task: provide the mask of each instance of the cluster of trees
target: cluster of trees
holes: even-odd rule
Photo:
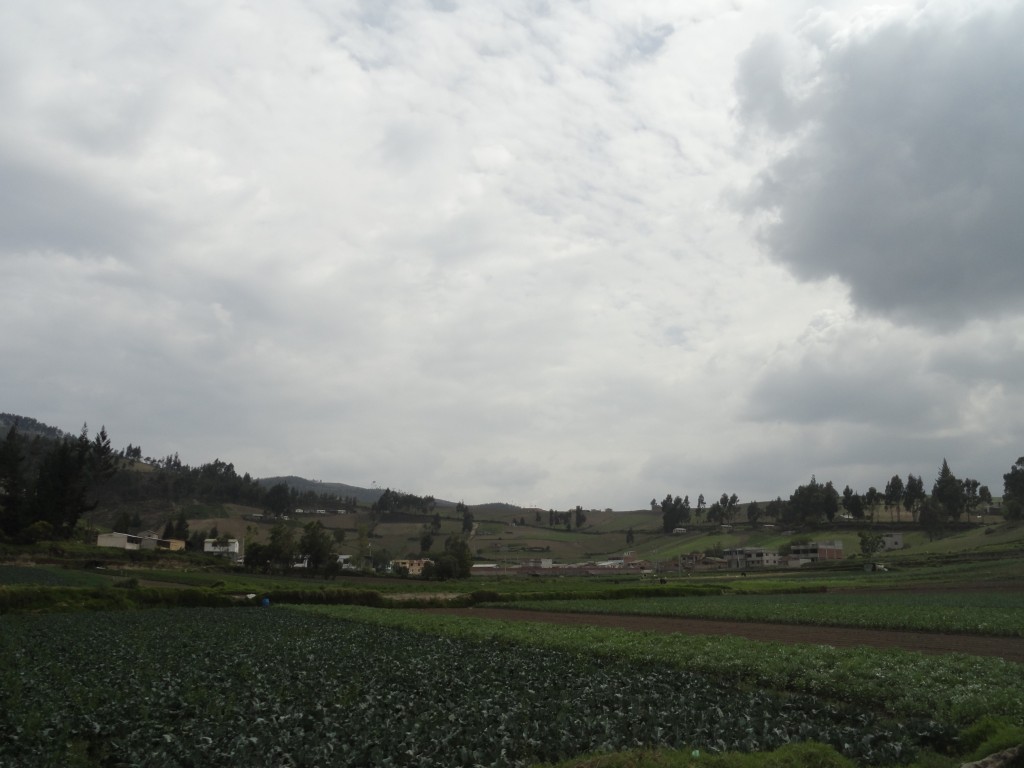
[[[655,497],[650,502],[652,511],[661,511],[663,532],[670,533],[678,527],[690,523],[691,519],[699,522],[702,516],[706,516],[707,521],[725,524],[732,522],[738,510],[740,500],[736,494],[723,493],[720,498],[709,507],[703,494],[698,495],[696,508],[692,508],[688,495],[681,497],[669,494],[659,503]]]
[[[386,488],[377,501],[372,504],[371,511],[379,513],[412,512],[416,513],[429,514],[434,511],[436,504],[435,498],[431,495],[423,496],[397,491]]]
[[[880,507],[892,515],[901,507],[930,531],[938,531],[949,521],[958,521],[965,515],[972,516],[980,505],[992,504],[992,495],[988,487],[971,478],[957,478],[952,471],[944,458],[929,495],[922,477],[909,474],[905,482],[899,475],[893,475],[881,493],[873,485],[863,494],[854,491],[847,485],[840,495],[831,481],[820,483],[813,475],[809,483],[799,486],[786,501],[779,497],[767,504],[763,512],[758,507],[756,511],[757,519],[748,508],[748,516],[754,523],[762,515],[792,526],[812,526],[825,519],[831,523],[840,512],[855,520],[874,519],[875,511]],[[1008,516],[1013,515],[1007,507]],[[1021,471],[1024,478],[1024,466]]]
[[[557,512],[553,509],[549,509],[548,514],[548,525],[551,527],[560,526],[564,526],[567,531],[572,529],[573,525],[578,529],[582,527],[586,522],[587,516],[582,506],[578,505],[573,509],[563,512]],[[539,523],[543,520],[539,509],[535,514],[535,521]],[[525,525],[525,517],[519,521],[519,524]]]
[[[21,434],[15,421],[0,446],[0,534],[7,540],[26,543],[50,539],[66,539],[72,536],[80,517],[98,505],[97,492],[115,476],[118,466],[116,457],[104,427],[90,440],[86,424],[77,437],[61,434],[56,439],[36,432],[33,438]]]
[[[344,541],[344,533],[339,530],[329,531],[318,521],[311,521],[304,526],[300,535],[296,537],[296,529],[280,521],[272,529],[267,543],[253,542],[247,543],[244,556],[244,564],[247,569],[267,573],[275,570],[290,571],[302,557],[305,563],[306,572],[311,575],[322,574],[326,577],[336,576],[340,570],[335,549],[336,545]]]
[[[278,517],[291,513],[294,509],[324,509],[354,511],[357,505],[357,498],[350,496],[341,496],[331,493],[320,493],[310,490],[301,491],[281,481],[267,488],[262,498],[262,508],[271,514]]]
[[[471,574],[473,556],[468,543],[464,537],[452,535],[446,538],[443,552],[431,558],[432,562],[427,564],[423,573],[423,578],[430,580],[446,580],[456,578],[468,578]]]
[[[267,488],[263,498],[262,508],[269,513],[279,517],[286,515],[297,509],[324,509],[354,511],[359,501],[353,496],[340,496],[336,494],[318,493],[311,489],[301,490],[285,482],[278,482]]]
[[[924,478],[910,473],[905,483],[899,475],[893,475],[881,493],[873,485],[863,495],[853,491],[849,486],[844,488],[841,504],[848,515],[857,521],[869,517],[873,522],[875,510],[880,506],[892,516],[901,507],[911,514],[913,520],[921,522],[929,529],[941,528],[942,524],[948,521],[959,521],[964,514],[971,516],[981,504],[992,504],[992,495],[988,487],[971,478],[957,478],[950,469],[947,460],[943,459],[938,475],[932,486],[930,494],[926,492]]]
[[[212,462],[193,467],[183,464],[175,453],[154,465],[155,471],[121,471],[103,487],[100,500],[105,507],[130,505],[153,499],[160,499],[174,503],[184,501],[199,501],[212,504],[233,503],[250,506],[261,506],[266,493],[263,487],[247,473],[238,475],[233,464],[216,459]]]
[[[980,506],[992,504],[993,499],[990,489],[973,478],[956,478],[945,458],[929,494],[922,477],[909,473],[905,482],[899,475],[893,475],[880,493],[874,485],[861,494],[846,486],[840,494],[831,481],[821,482],[812,475],[810,482],[797,487],[786,501],[779,496],[762,507],[756,502],[749,503],[746,510],[748,520],[755,525],[763,518],[777,521],[788,526],[813,526],[824,520],[832,522],[839,513],[856,520],[873,519],[879,506],[892,516],[901,508],[932,532],[940,530],[945,524],[974,514]],[[667,533],[705,515],[708,522],[728,523],[734,519],[739,503],[737,496],[723,493],[719,500],[708,507],[702,493],[698,498],[696,508],[691,508],[689,497],[668,495],[659,503],[655,497],[650,503],[652,511],[661,512],[663,532]],[[1007,519],[1021,519],[1024,515],[1024,457],[1020,457],[1004,477],[1003,507]]]

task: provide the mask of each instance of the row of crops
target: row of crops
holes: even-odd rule
[[[867,707],[838,704],[833,697],[772,692],[736,674],[703,674],[657,660],[515,643],[495,636],[471,638],[351,621],[287,609],[232,610],[199,608],[117,613],[0,616],[0,766],[136,765],[141,766],[245,765],[252,766],[518,766],[567,758],[584,752],[659,744],[708,751],[770,749],[793,741],[820,740],[864,764],[894,764],[906,760],[922,745],[945,746],[953,736],[951,728],[924,718],[904,718],[898,723]],[[393,616],[400,612],[362,609],[361,616]]]
[[[589,600],[521,601],[502,603],[503,607],[570,612],[682,617],[738,621],[752,621],[915,631],[939,632],[1018,637],[1024,636],[1024,592],[1001,592],[951,591],[947,592],[839,592],[814,594],[728,595],[622,600]]]
[[[790,692],[843,701],[899,719],[934,718],[961,728],[992,714],[1024,725],[1024,665],[996,658],[954,654],[940,656],[867,647],[837,648],[826,645],[758,642],[736,637],[704,636],[637,632],[589,626],[562,626],[545,623],[468,618],[429,611],[393,611],[351,606],[306,606],[294,610],[307,610],[346,619],[477,641],[501,640],[528,646],[621,659],[640,665],[655,663],[728,680],[742,686]]]

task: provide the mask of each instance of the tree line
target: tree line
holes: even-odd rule
[[[703,494],[698,495],[696,507],[691,507],[689,495],[681,497],[669,494],[659,503],[655,497],[651,499],[650,505],[653,512],[661,511],[663,532],[670,533],[681,526],[692,522],[699,522],[703,516],[710,523],[728,524],[733,521],[739,507],[739,497],[735,494],[723,493],[720,498],[709,507]]]
[[[26,418],[0,414],[10,426],[0,445],[0,538],[17,543],[71,538],[81,517],[92,510],[136,506],[134,514],[121,513],[114,521],[114,529],[137,534],[143,524],[136,509],[140,503],[154,500],[214,504],[232,503],[260,508],[279,516],[295,508],[355,509],[356,498],[291,489],[286,485],[266,489],[248,473],[238,474],[233,464],[219,459],[194,467],[182,462],[177,453],[158,459],[142,459],[142,448],[130,444],[119,452],[113,449],[104,425],[91,440],[87,423],[76,437]],[[177,521],[170,521],[164,531],[186,541],[197,539],[199,532],[188,532],[182,515]],[[148,471],[136,471],[135,464],[143,460],[152,468]]]
[[[873,486],[863,493],[856,492],[847,485],[840,494],[831,481],[821,482],[813,475],[808,483],[800,485],[785,500],[780,496],[762,506],[754,500],[746,507],[747,519],[755,525],[764,517],[792,527],[813,527],[824,521],[833,522],[838,514],[857,521],[867,519],[873,522],[878,508],[894,517],[897,510],[902,509],[910,514],[913,521],[919,523],[932,533],[939,531],[947,524],[974,515],[979,507],[991,505],[994,499],[989,488],[973,478],[956,478],[944,457],[930,493],[926,492],[924,478],[909,473],[905,482],[897,473],[891,477],[881,492]],[[732,522],[738,510],[739,501],[735,494],[723,493],[719,500],[708,508],[703,494],[699,495],[696,507],[691,507],[689,496],[668,495],[659,503],[655,497],[650,502],[652,511],[661,512],[663,532],[669,533],[692,520],[700,522],[702,516],[709,522],[725,524]],[[1024,518],[1024,457],[1020,457],[1004,476],[1003,511],[1006,519],[1017,520]]]

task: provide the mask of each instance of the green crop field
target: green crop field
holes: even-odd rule
[[[26,566],[0,565],[0,585],[11,585],[91,587],[100,586],[109,582],[109,578],[96,571],[73,570],[50,566]]]
[[[505,602],[504,607],[568,612],[668,616],[710,619],[958,633],[1024,637],[1024,592],[888,592],[882,591],[803,594],[697,596],[612,600],[558,600]]]
[[[666,663],[659,653],[611,652],[616,633],[588,634],[548,634],[541,644],[497,627],[475,637],[439,629],[426,633],[419,615],[393,611],[341,612],[360,622],[286,609],[193,609],[0,617],[0,766],[174,765],[333,766],[524,766],[589,752],[657,745],[709,751],[771,749],[793,741],[819,740],[865,765],[905,763],[922,747],[944,749],[953,745],[954,724],[918,707],[894,717],[883,706],[856,704],[864,689],[838,697],[829,671],[802,658],[804,689],[784,692],[785,685],[752,684],[750,665],[777,671],[775,661],[731,643],[731,663],[701,671],[699,643],[691,643],[688,663]],[[971,674],[973,685],[960,707],[982,694],[1003,712],[1020,717],[1022,684],[1013,700],[1005,686],[1024,683],[1018,666],[960,662],[938,665],[945,675]],[[935,681],[913,678],[900,657],[871,673],[919,687]],[[607,640],[603,652],[582,652],[581,642]],[[400,614],[419,628],[382,625]],[[955,700],[961,690],[954,685],[944,693]]]

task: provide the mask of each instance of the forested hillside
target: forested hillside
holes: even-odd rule
[[[250,507],[281,515],[295,508],[328,509],[349,509],[378,500],[383,492],[335,484],[314,483],[298,478],[281,478],[268,483],[237,472],[233,464],[219,459],[197,466],[187,465],[175,454],[161,459],[143,458],[141,447],[131,445],[115,451],[104,427],[91,439],[87,424],[76,437],[29,417],[0,414],[4,430],[0,448],[0,537],[14,543],[73,538],[77,532],[91,538],[92,532],[81,533],[80,520],[108,527],[148,528],[163,529],[166,522],[200,506],[212,509],[228,504]]]

